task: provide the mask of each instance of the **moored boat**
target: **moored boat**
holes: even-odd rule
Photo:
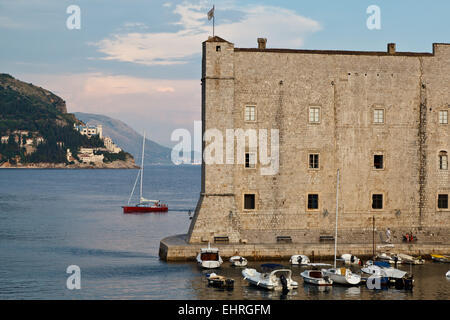
[[[310,259],[305,255],[304,255],[299,254],[291,256],[291,257],[289,261],[292,265],[306,265],[310,263]]]
[[[359,274],[353,273],[350,269],[344,268],[331,268],[329,269],[322,269],[324,276],[328,276],[333,282],[333,284],[350,285],[348,286],[358,285],[361,281],[361,277]]]
[[[231,262],[232,266],[239,267],[244,267],[246,266],[248,262],[247,259],[241,256],[232,256],[229,261]]]
[[[425,260],[420,257],[415,257],[405,254],[398,254],[398,257],[401,258],[402,262],[408,264],[413,264],[417,265],[424,264],[425,262]]]
[[[358,285],[361,281],[361,276],[352,272],[349,268],[336,268],[337,258],[337,246],[338,230],[339,196],[339,184],[340,172],[341,171],[337,170],[336,207],[336,215],[335,234],[334,241],[335,239],[334,262],[334,268],[322,269],[322,274],[326,277],[330,278],[333,284],[350,285]],[[357,260],[357,258],[349,254],[342,255],[344,262],[355,263],[355,262],[359,263],[359,259]]]
[[[345,264],[358,265],[360,265],[361,261],[359,258],[351,254],[342,254],[341,256],[341,260],[343,260]]]
[[[432,260],[438,262],[450,263],[450,257],[448,256],[435,254],[431,254]]]
[[[450,270],[446,273],[446,277],[449,278],[450,278]]]
[[[234,279],[223,277],[225,276],[218,275],[214,273],[210,273],[212,274],[207,274],[208,285],[213,287],[220,288],[230,289],[234,288]]]
[[[376,256],[376,260],[390,263],[391,264],[396,264],[394,263],[401,264],[402,262],[402,258],[397,255],[394,254],[390,255],[386,253],[382,253]]]
[[[259,272],[255,269],[251,268],[247,268],[242,271],[242,275],[246,281],[255,286],[270,290],[290,290],[298,288],[298,283],[291,278],[292,271],[289,269],[285,269],[282,265],[274,264],[261,264],[262,272]]]
[[[222,258],[220,257],[219,250],[218,248],[211,248],[209,242],[207,248],[201,248],[201,249],[196,258],[198,265],[199,265],[203,268],[210,269],[219,268],[220,266],[223,262]]]
[[[369,275],[373,277],[383,278],[387,278],[389,283],[394,284],[397,289],[412,289],[414,281],[413,276],[404,271],[391,267],[389,263],[385,262],[375,261],[374,262],[369,260],[365,266],[360,270],[364,273]]]
[[[319,286],[330,286],[333,284],[333,280],[329,279],[331,278],[327,276],[320,270],[305,270],[300,274],[303,279],[305,283],[311,284]]]

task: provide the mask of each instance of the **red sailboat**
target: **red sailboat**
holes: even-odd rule
[[[146,199],[142,196],[143,192],[143,182],[144,160],[145,137],[145,133],[144,131],[143,140],[141,165],[141,167],[136,178],[136,180],[128,201],[127,206],[123,206],[123,213],[127,214],[128,213],[136,213],[159,212],[168,212],[168,206],[160,202],[160,200],[152,200]],[[139,203],[134,206],[130,206],[130,202],[137,184],[139,177],[140,179],[140,192]]]

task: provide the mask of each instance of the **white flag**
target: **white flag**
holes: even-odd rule
[[[208,20],[211,20],[214,16],[214,5],[213,8],[209,11],[207,15],[208,15]]]

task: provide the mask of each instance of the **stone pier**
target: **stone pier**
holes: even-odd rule
[[[334,242],[327,243],[296,243],[262,244],[238,244],[234,243],[228,244],[211,244],[211,246],[219,249],[221,257],[225,260],[230,257],[236,255],[240,255],[245,257],[249,260],[261,261],[266,260],[288,260],[293,254],[306,254],[312,261],[328,260],[334,258]],[[160,243],[159,255],[162,260],[169,261],[194,261],[201,248],[208,247],[205,243],[201,244],[197,243],[191,244],[187,242],[187,234],[166,237]],[[384,243],[374,245],[377,252],[382,252],[403,253],[411,255],[419,255],[428,259],[430,254],[450,254],[450,245],[441,243],[415,243],[411,244],[405,243],[397,243],[391,248]],[[350,253],[359,257],[367,259],[373,257],[373,245],[368,243],[362,244],[343,244],[337,248],[338,256],[345,253]]]

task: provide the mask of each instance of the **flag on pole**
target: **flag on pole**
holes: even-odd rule
[[[209,11],[207,15],[208,15],[208,20],[210,20],[214,18],[214,9],[215,9],[213,5],[213,8]]]

